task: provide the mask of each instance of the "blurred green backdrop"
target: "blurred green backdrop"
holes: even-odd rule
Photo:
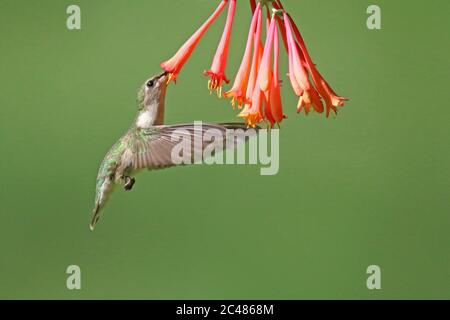
[[[296,115],[296,100],[287,82],[283,89],[284,105],[289,118],[282,124],[280,174],[261,177],[257,166],[193,166],[141,174],[132,193],[115,192],[95,232],[90,232],[88,226],[93,203],[95,179],[99,163],[111,144],[127,129],[135,114],[135,97],[138,86],[158,69],[159,62],[171,56],[216,7],[218,0],[160,1],[146,0],[46,1],[0,0],[0,137],[2,178],[0,182],[0,298],[125,298],[142,299],[253,298],[257,299],[342,298],[450,298],[449,135],[449,1],[284,0],[286,6],[300,26],[316,64],[337,92],[352,99],[335,118],[326,119],[321,115]],[[179,77],[177,86],[169,86],[166,120],[169,124],[201,120],[219,122],[236,120],[228,102],[209,95],[201,72],[209,67],[226,19],[224,15],[212,26]],[[251,15],[246,1],[239,1],[230,54],[228,76],[233,77],[241,59]],[[66,27],[66,7],[78,3],[82,13],[82,30],[69,32]],[[67,290],[65,269],[73,263],[82,267],[82,290]],[[373,263],[382,268],[382,289],[371,291],[366,288],[366,268]],[[382,30],[370,31],[366,27],[368,5],[377,4],[382,8]]]

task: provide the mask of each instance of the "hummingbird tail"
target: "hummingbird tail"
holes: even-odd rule
[[[92,232],[95,228],[97,222],[98,222],[100,215],[100,205],[98,204],[96,204],[95,209],[94,207],[92,219],[90,225],[90,229]]]

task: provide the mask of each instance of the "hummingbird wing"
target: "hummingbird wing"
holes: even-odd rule
[[[226,129],[240,129],[247,135],[233,135],[233,148],[238,143],[243,142],[250,136],[256,134],[257,127],[252,132],[245,124],[239,123],[209,124],[202,123],[201,130],[199,125],[189,124],[169,125],[155,126],[148,129],[138,129],[136,142],[134,148],[132,163],[133,169],[137,170],[141,170],[146,168],[150,170],[166,168],[177,165],[172,158],[172,152],[174,147],[181,143],[180,141],[190,141],[191,163],[194,163],[194,159],[203,159],[202,155],[204,150],[212,141],[204,141],[204,133],[209,130],[214,129],[221,133],[222,145],[224,149],[227,145],[226,140],[229,135]],[[195,143],[196,140],[201,143]]]

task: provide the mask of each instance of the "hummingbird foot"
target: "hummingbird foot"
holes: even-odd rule
[[[124,190],[127,191],[131,190],[135,182],[135,179],[127,176],[126,178],[125,176],[125,179]]]

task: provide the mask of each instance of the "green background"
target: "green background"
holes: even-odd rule
[[[135,93],[144,80],[159,70],[159,62],[171,56],[216,7],[218,1],[199,0],[185,1],[34,1],[0,0],[0,211],[0,298],[108,298],[158,299],[237,298],[249,299],[352,298],[450,298],[449,135],[449,1],[284,0],[285,6],[299,24],[316,64],[338,93],[351,99],[336,117],[326,118],[322,115],[296,115],[296,100],[287,80],[283,88],[284,106],[289,118],[281,125],[280,172],[275,176],[260,176],[258,166],[191,166],[141,174],[132,193],[116,190],[95,232],[89,230],[97,168],[107,150],[128,127],[136,114]],[[228,101],[209,95],[201,72],[209,67],[226,19],[223,14],[207,33],[167,95],[166,123],[178,123],[199,120],[219,122],[236,120]],[[247,1],[239,1],[230,51],[228,76],[232,79],[241,60],[250,17]],[[82,30],[69,32],[66,27],[66,7],[71,4],[81,5]],[[382,8],[382,30],[371,31],[366,28],[366,8],[373,3]],[[366,268],[374,263],[382,268],[382,289],[370,291],[366,286]],[[72,264],[81,266],[82,290],[66,289],[66,267]],[[286,70],[286,57],[283,53],[283,70]]]

